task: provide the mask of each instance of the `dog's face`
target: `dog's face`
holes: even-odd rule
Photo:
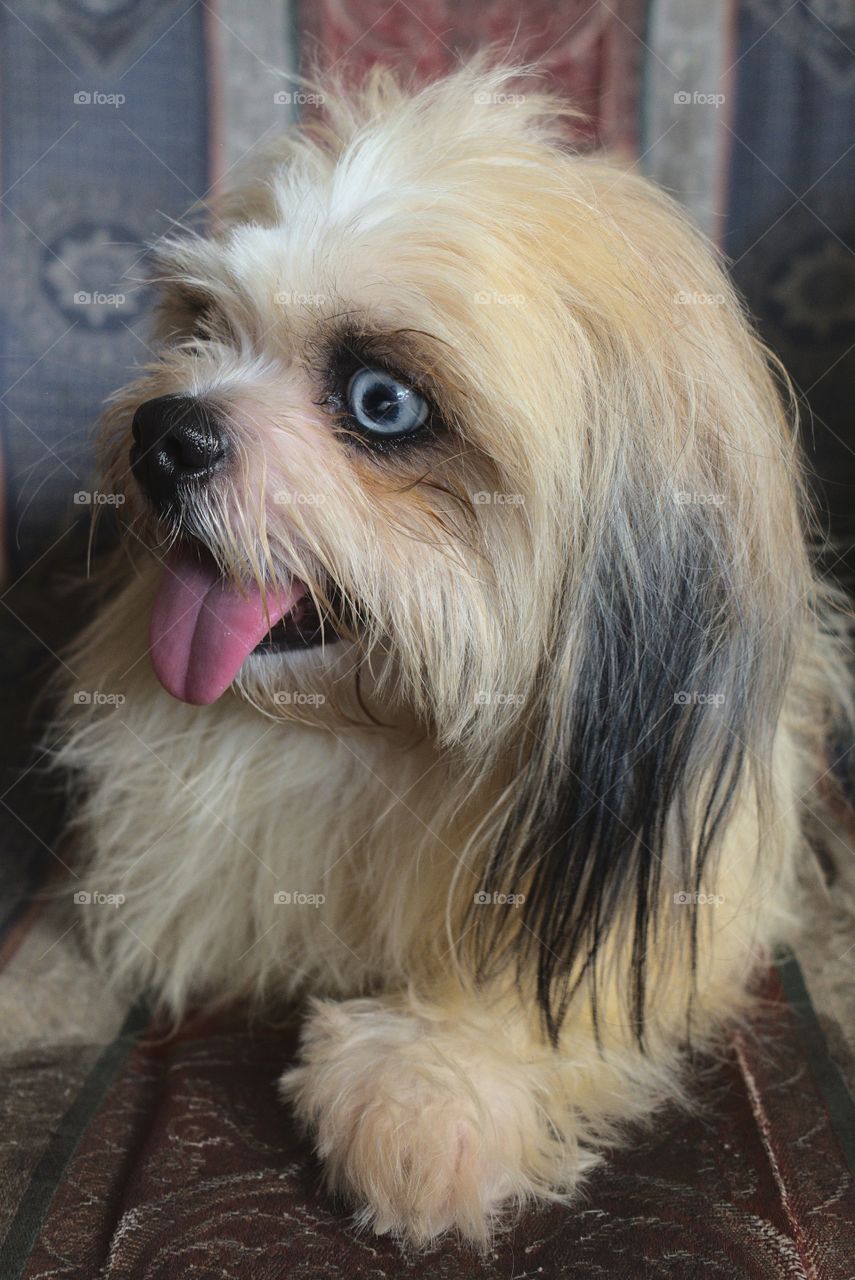
[[[402,100],[340,146],[293,143],[234,196],[235,211],[214,237],[175,240],[158,249],[160,303],[158,364],[118,398],[107,422],[107,451],[114,485],[124,475],[135,533],[167,560],[151,628],[154,668],[170,692],[191,702],[211,702],[232,682],[271,711],[289,710],[276,696],[296,683],[304,688],[355,665],[370,666],[372,680],[453,739],[500,706],[506,723],[523,704],[536,666],[549,646],[555,598],[563,568],[568,490],[582,491],[585,442],[576,435],[582,373],[568,358],[576,325],[564,297],[569,236],[585,272],[597,237],[584,210],[571,209],[568,161],[525,129],[512,106],[479,102],[471,85],[419,109]]]
[[[542,99],[508,102],[500,81],[461,75],[414,99],[368,90],[354,119],[341,106],[329,137],[284,142],[232,196],[217,235],[173,240],[159,249],[159,359],[151,374],[121,394],[106,423],[112,484],[126,476],[133,532],[167,559],[152,618],[152,658],[160,681],[180,699],[209,703],[231,685],[277,715],[293,709],[287,690],[325,690],[332,701],[357,667],[388,707],[405,706],[443,742],[494,741],[543,700],[543,669],[569,680],[586,656],[579,638],[597,608],[607,617],[603,574],[644,576],[642,550],[671,571],[693,537],[724,535],[733,509],[679,507],[680,493],[715,495],[733,486],[728,445],[745,443],[745,379],[716,379],[714,365],[735,368],[745,360],[729,290],[719,306],[679,307],[679,290],[706,285],[695,239],[646,185],[601,163],[568,155],[550,138]],[[638,598],[665,590],[654,563]],[[758,486],[776,484],[772,468]]]

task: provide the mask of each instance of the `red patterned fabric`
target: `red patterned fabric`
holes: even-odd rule
[[[304,62],[315,62],[322,70],[346,64],[355,74],[380,61],[427,79],[452,69],[460,58],[490,44],[516,61],[534,60],[550,76],[554,86],[564,91],[589,117],[587,136],[616,150],[634,152],[637,142],[637,110],[642,59],[645,6],[642,0],[617,0],[613,5],[587,0],[535,0],[520,10],[501,0],[431,0],[411,6],[400,0],[390,5],[384,0],[319,0],[304,7],[301,16]]]
[[[195,1276],[240,1280],[273,1277],[443,1276],[448,1280],[485,1276],[535,1275],[574,1278],[714,1277],[718,1280],[848,1280],[855,1251],[855,1186],[793,1018],[773,975],[761,1027],[740,1034],[722,1061],[698,1063],[693,1076],[695,1103],[686,1113],[670,1107],[606,1159],[575,1206],[529,1211],[484,1258],[447,1240],[422,1254],[403,1254],[393,1241],[355,1232],[346,1210],[323,1193],[320,1168],[277,1097],[276,1080],[295,1050],[295,1033],[199,1023],[167,1043],[151,1033],[129,1054],[83,1132],[62,1177],[23,1272],[27,1280],[186,1280]]]

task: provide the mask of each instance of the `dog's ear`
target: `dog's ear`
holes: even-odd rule
[[[785,684],[786,649],[769,654],[756,599],[740,594],[715,538],[716,518],[701,518],[688,506],[662,520],[616,510],[613,528],[602,528],[585,552],[592,565],[583,589],[569,585],[562,603],[565,619],[576,618],[556,639],[558,651],[543,679],[548,691],[522,750],[516,803],[489,860],[482,890],[520,896],[523,905],[505,917],[514,934],[501,929],[501,912],[480,913],[481,941],[494,961],[511,942],[521,969],[536,970],[537,999],[551,1039],[556,1042],[568,1004],[584,985],[597,1022],[598,962],[606,936],[620,939],[620,954],[628,961],[626,1017],[641,1041],[646,1015],[646,956],[653,941],[661,944],[660,921],[675,902],[687,904],[670,921],[685,925],[683,963],[694,966],[697,941],[696,895],[741,786],[762,784]]]
[[[662,523],[616,511],[614,528],[602,530],[585,553],[593,563],[582,593],[569,585],[561,608],[576,621],[555,639],[558,650],[550,671],[542,672],[548,691],[524,748],[516,804],[490,859],[483,889],[523,896],[519,914],[524,928],[513,941],[536,966],[538,999],[551,1037],[556,1038],[568,1003],[584,980],[597,1003],[596,963],[605,934],[622,929],[632,964],[630,1017],[640,1032],[645,1010],[645,959],[663,899],[697,895],[706,865],[755,752],[767,753],[783,687],[770,687],[762,652],[762,632],[751,600],[738,601],[726,565],[720,562],[713,532],[687,510]],[[498,912],[483,916],[495,925]]]
[[[773,744],[794,657],[812,626],[815,586],[805,548],[795,438],[766,358],[749,332],[730,287],[702,245],[654,207],[661,225],[663,299],[645,277],[646,302],[627,296],[624,351],[611,333],[594,335],[589,363],[601,380],[588,401],[600,415],[586,437],[585,511],[564,513],[570,550],[564,587],[555,602],[552,650],[539,672],[537,707],[520,739],[503,820],[482,860],[484,894],[521,895],[516,911],[475,911],[471,942],[480,974],[509,961],[536,983],[538,1002],[554,1042],[570,1002],[584,992],[595,1004],[604,964],[621,963],[626,1019],[641,1039],[652,976],[645,957],[655,942],[659,981],[668,955],[692,968],[698,956],[696,901],[736,805],[750,799],[746,812],[764,815],[773,791]],[[696,314],[675,324],[665,304],[673,281],[700,278]],[[761,831],[746,837],[745,860],[756,856]]]

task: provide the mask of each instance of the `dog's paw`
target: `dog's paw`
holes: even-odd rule
[[[536,1197],[562,1198],[596,1158],[576,1145],[573,1134],[551,1124],[548,1073],[542,1065],[524,1061],[498,1033],[442,1016],[439,1010],[399,1011],[379,999],[316,1004],[304,1034],[301,1066],[285,1074],[280,1088],[315,1138],[331,1187],[357,1202],[359,1219],[380,1234],[390,1233],[413,1244],[424,1244],[450,1229],[481,1246],[486,1244],[501,1209],[522,1204]]]

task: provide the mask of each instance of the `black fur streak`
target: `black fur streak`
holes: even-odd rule
[[[555,1046],[569,1005],[586,975],[591,981],[594,1030],[601,1044],[597,1004],[597,957],[607,933],[619,924],[631,937],[627,997],[634,1039],[644,1049],[648,948],[657,941],[658,904],[675,892],[696,893],[745,769],[745,747],[776,719],[778,709],[750,704],[754,655],[725,566],[716,565],[711,540],[702,528],[683,529],[681,548],[666,536],[644,540],[644,582],[628,569],[619,539],[599,547],[597,580],[586,600],[566,595],[567,608],[588,610],[588,648],[568,707],[547,712],[561,726],[552,744],[536,737],[523,767],[521,799],[489,862],[482,887],[485,892],[525,893],[525,902],[514,911],[474,909],[477,968],[482,979],[514,954],[520,974],[525,961],[536,965],[538,1005],[550,1040]],[[686,905],[691,965],[696,970],[697,944],[696,906]],[[701,705],[691,696],[698,692],[724,694],[722,705]],[[666,850],[666,827],[678,833],[679,863]],[[520,828],[529,830],[524,858],[512,854]]]

